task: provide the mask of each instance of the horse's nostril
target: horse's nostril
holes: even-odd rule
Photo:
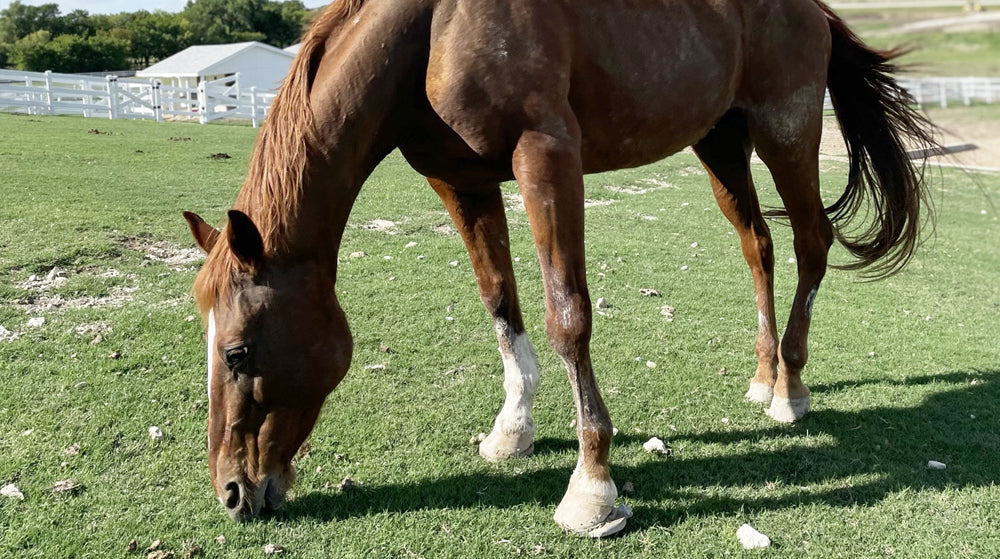
[[[225,505],[230,510],[237,508],[240,502],[240,489],[238,483],[234,482],[229,482],[225,487],[226,492]]]

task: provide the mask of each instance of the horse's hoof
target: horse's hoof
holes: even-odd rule
[[[774,394],[772,385],[756,382],[751,382],[749,389],[745,394],[745,398],[750,401],[767,406],[771,404]]]
[[[507,435],[498,430],[494,430],[490,435],[479,444],[479,455],[488,461],[497,461],[512,458],[524,458],[533,455],[533,432],[526,432],[515,435]]]
[[[784,423],[792,423],[803,417],[810,409],[810,396],[790,399],[777,396],[774,396],[766,413],[770,417],[776,421]]]
[[[633,514],[626,505],[615,507],[617,492],[614,482],[610,480],[590,480],[578,470],[573,475],[566,493],[556,510],[553,518],[562,529],[582,536],[597,537],[605,537],[621,531],[625,526],[626,520]]]
[[[586,536],[593,538],[603,538],[617,534],[625,528],[627,519],[633,515],[631,508],[624,503],[613,509],[605,521],[600,524],[586,533]]]

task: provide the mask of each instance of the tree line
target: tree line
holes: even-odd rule
[[[0,67],[34,71],[50,70],[64,73],[95,72],[140,69],[192,45],[259,41],[283,48],[296,43],[316,11],[307,9],[299,0],[189,0],[184,10],[178,13],[138,11],[112,15],[90,14],[82,9],[63,14],[56,3],[31,6],[15,0],[5,9],[0,11]]]

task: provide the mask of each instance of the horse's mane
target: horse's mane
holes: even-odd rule
[[[247,177],[233,207],[248,215],[261,233],[265,254],[273,254],[281,250],[288,237],[286,229],[290,220],[298,212],[301,190],[311,150],[313,115],[309,100],[311,86],[319,60],[325,52],[325,43],[343,21],[359,10],[365,0],[336,0],[320,13],[304,37],[299,51],[271,107],[254,148]],[[229,248],[227,235],[222,234],[209,254],[195,281],[194,291],[203,315],[220,299],[231,291],[236,272],[242,266]]]

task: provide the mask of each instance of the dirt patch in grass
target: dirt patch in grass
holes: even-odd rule
[[[192,264],[202,259],[204,254],[198,249],[183,247],[167,241],[156,241],[146,238],[130,236],[118,239],[121,245],[131,250],[143,253],[147,259],[164,263],[170,266],[182,266]]]
[[[59,294],[51,295],[43,293],[39,294],[30,294],[14,301],[14,307],[19,309],[29,314],[33,314],[58,310],[92,308],[107,308],[120,307],[133,300],[133,293],[139,289],[135,287],[125,287],[117,286],[110,289],[109,295],[97,297],[95,296],[65,297]]]

